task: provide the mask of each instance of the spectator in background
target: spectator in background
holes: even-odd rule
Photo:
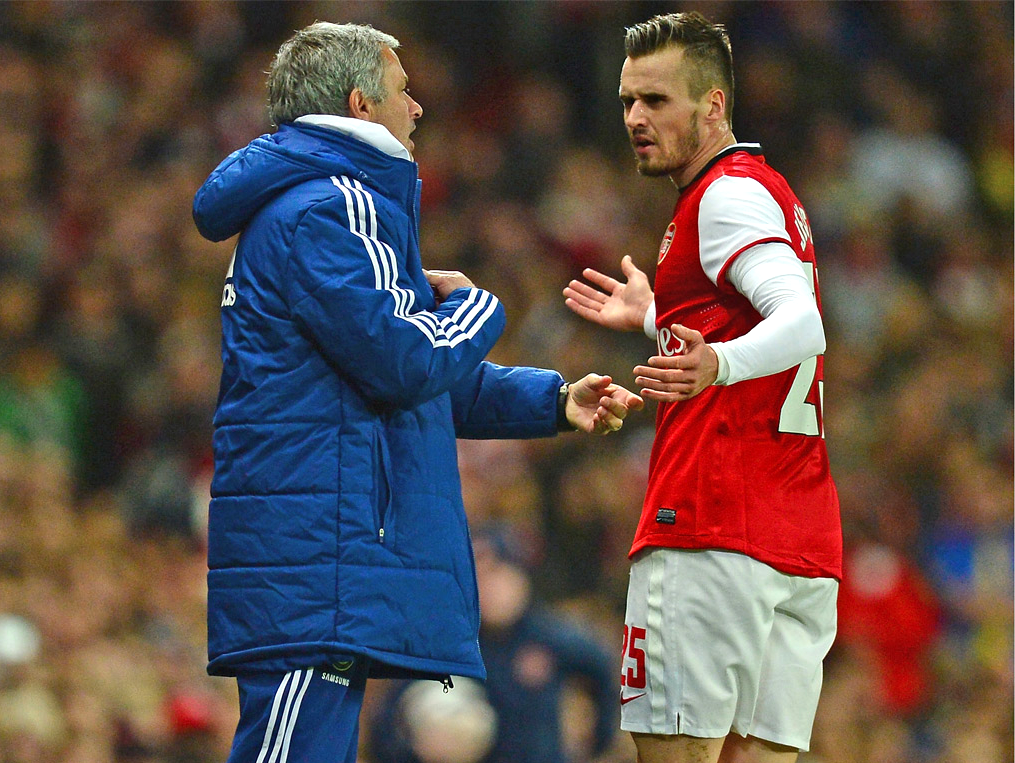
[[[933,681],[931,670],[932,648],[939,630],[939,605],[927,581],[913,563],[887,545],[867,540],[849,549],[845,557],[843,583],[839,593],[838,610],[840,618],[836,648],[856,650],[860,658],[873,661],[872,669],[881,679],[872,700],[894,717],[916,718],[926,711]]]
[[[533,599],[531,577],[532,561],[520,535],[504,524],[482,526],[473,534],[481,610],[480,646],[488,673],[485,690],[476,688],[478,702],[487,704],[492,711],[496,729],[486,752],[469,763],[543,763],[547,761],[589,763],[609,752],[618,718],[614,662],[601,646],[575,625],[548,611]],[[421,749],[432,743],[433,730],[426,730],[412,705],[422,701],[411,683],[388,695],[383,710],[372,720],[371,745],[381,763],[432,763]],[[589,710],[587,736],[579,739],[580,749],[569,749],[564,726],[564,698],[572,702],[581,701]],[[477,724],[468,738],[481,738],[482,724]]]

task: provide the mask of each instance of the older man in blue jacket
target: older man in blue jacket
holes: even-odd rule
[[[505,327],[504,309],[494,295],[476,287],[461,273],[423,270],[418,245],[420,188],[410,135],[423,109],[410,97],[394,38],[367,26],[317,23],[297,33],[280,48],[269,74],[269,105],[276,133],[258,138],[220,163],[195,196],[194,218],[203,236],[216,241],[240,234],[222,294],[223,370],[214,428],[215,469],[209,527],[209,673],[238,677],[241,713],[230,763],[355,762],[358,720],[366,676],[485,677],[478,645],[479,613],[473,561],[457,466],[455,438],[546,437],[569,427],[597,434],[613,431],[641,399],[602,376],[590,375],[569,386],[552,370],[500,367],[483,360]]]

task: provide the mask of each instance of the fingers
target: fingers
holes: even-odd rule
[[[600,407],[597,412],[600,418],[616,424],[616,429],[619,429],[623,421],[627,416],[631,410],[636,410],[638,409],[612,396],[605,396],[600,399]],[[642,404],[641,398],[635,396],[631,396]]]
[[[678,391],[695,387],[695,380],[685,375],[681,376],[675,375],[683,372],[668,372],[668,375],[664,377],[639,375],[635,377],[635,382],[642,392],[647,390],[666,391]]]
[[[644,401],[642,398],[623,387],[611,384],[605,391],[605,394],[628,409],[636,411],[641,410],[644,406]]]
[[[646,400],[658,403],[665,402],[682,402],[690,399],[694,395],[686,394],[681,394],[669,392],[661,392],[643,388],[642,393]]]
[[[600,313],[607,299],[606,295],[581,282],[573,280],[563,291],[565,298],[565,305],[580,317],[591,322],[601,322]]]
[[[661,402],[685,401],[696,396],[714,380],[714,375],[710,378],[708,372],[693,364],[680,367],[673,364],[678,358],[657,358],[665,363],[666,367],[658,367],[654,364],[634,367],[635,383],[646,400]],[[654,357],[650,362],[658,360]],[[679,359],[686,363],[686,359]]]
[[[432,270],[424,270],[425,277],[437,296],[441,299],[445,298],[453,291],[458,288],[473,288],[474,285],[470,279],[462,273],[458,271]]]
[[[643,388],[643,392],[651,389],[667,392],[676,392],[681,400],[695,396],[715,381],[718,373],[718,358],[714,349],[705,342],[701,333],[678,324],[671,324],[669,332],[684,345],[680,354],[663,356],[659,355],[649,358],[647,365],[637,366],[634,370],[637,385]],[[665,388],[654,386],[652,382],[672,386]],[[647,399],[654,400],[661,399],[653,395],[646,395]],[[651,383],[642,384],[643,380]]]
[[[594,427],[594,432],[602,433],[619,431],[622,427],[628,412],[627,407],[610,397],[604,397],[600,401],[600,405],[593,417]]]
[[[428,281],[432,282],[446,279],[450,277],[460,277],[465,278],[464,274],[459,271],[451,271],[432,269],[423,271]]]
[[[594,304],[604,304],[607,300],[609,296],[580,281],[572,280],[563,291],[565,296],[576,300],[591,307]]]
[[[699,374],[696,365],[689,359],[683,356],[674,356],[670,357],[654,356],[648,360],[649,365],[639,365],[634,368],[635,383],[648,400],[660,400],[653,393],[671,393],[678,396],[674,399],[687,399],[699,391]]]
[[[644,407],[644,400],[639,396],[617,385],[609,384],[599,400],[599,406],[593,417],[594,423],[594,430],[601,433],[609,431],[617,431],[622,428],[624,421],[630,412],[640,410]]]
[[[696,396],[700,391],[694,383],[684,382],[673,384],[668,384],[649,379],[637,380],[637,382],[645,399],[650,401],[661,402],[680,402],[688,400]]]
[[[643,375],[655,375],[655,372],[666,370],[692,370],[698,366],[694,358],[683,355],[675,355],[673,356],[654,356],[649,358],[646,363],[635,367],[634,370],[635,374],[643,373]]]
[[[565,305],[577,315],[582,318],[591,322],[600,322],[600,311],[580,304],[571,298],[565,300]]]
[[[585,268],[582,273],[585,278],[598,286],[611,295],[621,284],[617,280],[591,268]],[[574,280],[572,283],[576,283]]]
[[[637,384],[642,379],[647,379],[663,383],[676,383],[695,378],[697,374],[697,367],[683,358],[662,358],[654,357],[649,360],[649,365],[638,365],[633,370]],[[658,358],[659,364],[655,362]]]

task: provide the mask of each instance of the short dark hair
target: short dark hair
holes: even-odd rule
[[[625,53],[630,58],[636,58],[650,54],[671,46],[679,46],[684,50],[686,58],[695,63],[695,72],[690,74],[688,82],[691,97],[698,98],[715,86],[726,93],[726,118],[731,124],[734,95],[734,80],[731,45],[725,26],[717,23],[711,23],[698,12],[685,12],[659,15],[625,30]]]

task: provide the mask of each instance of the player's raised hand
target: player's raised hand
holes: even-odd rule
[[[593,285],[573,279],[564,289],[565,305],[582,318],[615,330],[632,331],[642,329],[646,312],[654,297],[647,275],[635,266],[630,255],[625,255],[620,263],[626,284],[591,268],[584,269],[583,276]]]
[[[577,430],[592,434],[606,434],[621,429],[624,420],[630,411],[643,409],[644,403],[642,398],[619,385],[613,384],[611,377],[594,374],[588,374],[580,380],[569,385],[565,411],[568,422]]]
[[[647,364],[634,367],[635,383],[641,388],[641,393],[646,399],[662,402],[677,402],[691,399],[714,382],[718,373],[718,359],[714,350],[709,347],[700,333],[675,323],[671,327],[672,335],[683,342],[682,353],[670,356],[652,356]]]

